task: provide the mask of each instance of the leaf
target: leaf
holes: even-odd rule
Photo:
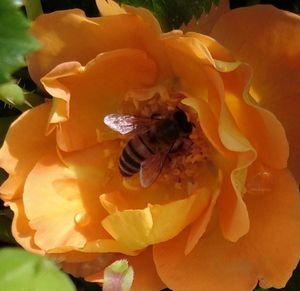
[[[116,2],[134,6],[139,7],[143,7],[153,12],[153,13],[160,22],[164,30],[167,31],[174,29],[178,29],[181,25],[186,24],[194,17],[197,19],[201,16],[203,12],[209,12],[213,4],[218,4],[220,0],[188,0],[190,1],[182,0],[119,0]]]
[[[54,263],[45,257],[41,257],[37,255],[29,253],[19,248],[5,248],[0,250],[0,274],[1,290],[10,291],[31,291],[35,290],[50,291],[74,291],[76,290],[69,277],[58,269]]]
[[[24,57],[27,54],[38,48],[38,44],[36,40],[31,36],[27,30],[29,26],[29,22],[27,21],[25,17],[19,9],[12,0],[1,0],[0,3],[0,83],[6,82],[10,80],[10,75],[17,69],[25,64]]]

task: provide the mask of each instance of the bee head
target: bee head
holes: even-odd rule
[[[188,121],[187,116],[185,113],[185,112],[178,108],[178,110],[174,112],[173,117],[174,119],[177,123],[180,129],[183,133],[187,134],[187,135],[191,133],[192,131],[193,126],[191,122]]]

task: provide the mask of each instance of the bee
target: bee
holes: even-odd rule
[[[154,114],[150,117],[145,117],[128,114],[112,113],[104,117],[104,123],[113,130],[125,135],[130,133],[134,133],[123,149],[119,159],[119,169],[122,176],[129,177],[139,172],[141,186],[145,188],[153,184],[158,177],[167,159],[170,158],[170,154],[178,152],[183,146],[189,135],[192,131],[193,125],[188,119],[186,113],[177,107],[176,110],[168,112],[166,116]]]

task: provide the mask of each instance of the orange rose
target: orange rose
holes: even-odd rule
[[[297,35],[300,25],[298,17],[267,7],[260,6],[230,12],[221,18],[213,28],[212,35],[232,50],[232,54],[211,37],[193,32],[183,34],[180,30],[163,34],[157,22],[147,10],[128,7],[121,8],[112,1],[97,0],[98,5],[104,17],[88,18],[79,10],[61,11],[39,17],[33,24],[32,31],[42,44],[42,49],[29,58],[29,67],[32,78],[54,98],[24,113],[12,124],[0,153],[0,164],[9,174],[9,178],[0,188],[1,197],[15,213],[12,229],[15,239],[27,250],[53,257],[66,271],[91,281],[101,282],[104,268],[116,260],[126,258],[135,270],[135,277],[132,290],[159,290],[168,287],[174,290],[252,290],[259,280],[262,287],[283,287],[288,280],[300,257],[300,202],[297,184],[287,168],[289,149],[284,129],[273,113],[260,106],[270,106],[280,118],[296,111],[296,83],[290,82],[298,76],[296,54],[300,47],[296,42],[288,47],[284,45],[286,33]],[[134,137],[117,133],[103,123],[104,118],[113,113],[141,116],[148,120],[155,113],[164,119],[180,110],[193,125],[192,133],[181,137],[177,150],[172,150],[175,142],[168,148],[160,175],[148,188],[141,187],[138,172],[131,177],[123,177],[118,168],[119,158],[126,143]],[[292,139],[296,125],[294,120],[284,119],[291,145],[296,145]],[[292,148],[291,166],[296,169],[297,148]],[[277,21],[281,28],[270,33]],[[277,108],[275,104],[285,104],[284,108]],[[269,20],[273,25],[264,25]],[[250,81],[253,73],[253,86]]]

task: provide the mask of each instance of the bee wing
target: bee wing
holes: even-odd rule
[[[111,113],[113,114],[106,115],[103,120],[106,125],[113,130],[118,132],[124,135],[134,131],[142,131],[147,129],[153,124],[153,120],[151,118],[136,116],[128,114],[127,114]]]
[[[169,150],[165,150],[160,152],[159,152],[151,156],[141,163],[140,176],[140,182],[142,187],[146,188],[152,185],[158,177],[160,174],[167,157]]]

